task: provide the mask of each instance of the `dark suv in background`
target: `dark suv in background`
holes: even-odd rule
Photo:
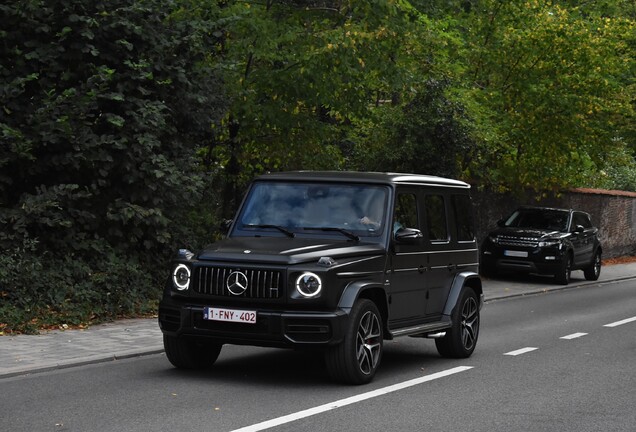
[[[381,173],[327,172],[292,172],[263,175],[253,182],[225,238],[195,253],[183,249],[174,261],[159,308],[159,322],[163,335],[166,355],[175,368],[207,368],[217,360],[223,344],[234,344],[309,349],[324,354],[328,372],[336,380],[358,384],[370,382],[382,359],[383,341],[403,336],[435,339],[437,350],[444,357],[463,358],[471,355],[477,343],[483,294],[478,271],[479,252],[474,232],[469,184],[433,176]]]
[[[554,275],[557,282],[561,284],[568,284],[572,270],[583,270],[586,280],[597,280],[600,274],[602,250],[598,237],[598,228],[593,226],[589,214],[576,210],[526,206],[518,208],[507,218],[497,221],[498,228],[490,233],[483,243],[481,254],[481,269],[483,275],[493,275],[500,271],[510,271]]]

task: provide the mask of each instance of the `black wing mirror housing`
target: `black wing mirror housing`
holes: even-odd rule
[[[397,242],[404,243],[414,243],[423,238],[423,234],[420,230],[412,228],[399,228],[395,234],[395,238]]]

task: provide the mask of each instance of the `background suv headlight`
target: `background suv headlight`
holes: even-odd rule
[[[309,298],[316,297],[320,292],[322,287],[322,283],[321,278],[317,275],[313,273],[309,272],[305,272],[299,276],[296,280],[296,290],[304,297]]]
[[[188,266],[184,264],[178,264],[175,268],[173,272],[173,277],[172,275],[173,283],[175,288],[180,291],[184,291],[189,288],[191,272]]]
[[[560,244],[561,243],[560,240],[556,239],[547,239],[549,240],[544,240],[539,242],[538,245],[540,247],[547,247],[556,246]]]

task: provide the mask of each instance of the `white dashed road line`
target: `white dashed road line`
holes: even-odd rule
[[[507,353],[502,354],[504,355],[511,356],[515,356],[527,353],[539,349],[535,347],[527,347],[525,348],[524,348],[509,352]]]
[[[559,338],[562,339],[569,340],[579,338],[587,335],[587,333],[583,333],[579,332],[580,333],[575,333],[561,337]]]
[[[232,431],[233,432],[255,432],[260,431],[308,417],[342,407],[397,391],[410,387],[472,369],[473,368],[465,365],[454,368],[389,386],[372,391],[336,401],[295,413],[284,416]]]
[[[604,325],[604,327],[615,327],[632,322],[636,321],[636,317],[632,317],[627,319]]]

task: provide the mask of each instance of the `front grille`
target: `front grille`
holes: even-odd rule
[[[277,299],[282,296],[283,286],[283,279],[281,270],[246,269],[225,267],[200,267],[195,270],[194,290],[201,294],[239,298],[270,299]],[[244,292],[236,294],[243,288],[233,288],[232,291],[228,288],[228,277],[236,272],[241,272],[245,277],[241,283],[246,285]]]
[[[538,246],[539,239],[531,237],[518,237],[498,235],[497,240],[498,244],[503,246],[524,247],[534,248]]]

